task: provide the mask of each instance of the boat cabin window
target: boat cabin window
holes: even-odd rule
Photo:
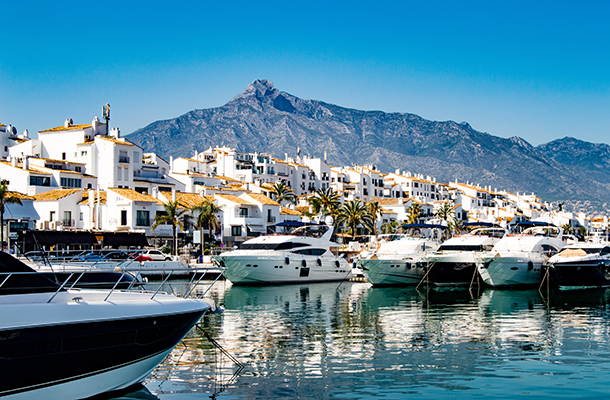
[[[302,243],[284,242],[281,243],[243,243],[240,247],[241,250],[289,250],[295,248],[310,246],[307,244]]]
[[[606,246],[601,249],[600,254],[600,255],[604,256],[602,255],[610,254],[610,247]]]
[[[294,251],[291,253],[306,255],[310,255],[319,256],[325,253],[327,251],[324,249],[305,249],[301,250]]]
[[[541,245],[543,253],[549,256],[552,256],[558,253],[559,249],[556,248],[556,247],[546,244],[542,244],[544,245]]]

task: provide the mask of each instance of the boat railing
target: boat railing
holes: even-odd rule
[[[42,288],[26,286],[8,286],[8,282],[14,277],[33,276],[41,276],[37,271],[15,272],[0,272],[0,295],[10,292],[17,293],[31,293],[43,291],[51,296],[46,303],[51,303],[59,293],[71,290],[77,291],[84,290],[94,290],[105,296],[103,301],[110,301],[112,294],[134,292],[151,294],[151,300],[161,293],[168,293],[162,290],[172,276],[174,271],[163,270],[164,276],[162,281],[153,283],[143,280],[138,274],[134,275],[124,269],[120,274],[116,273],[113,280],[106,282],[113,286],[109,289],[95,288],[95,284],[78,285],[86,274],[105,274],[106,279],[108,271],[88,269],[81,271],[70,272],[68,276],[60,281],[49,279],[49,285]],[[194,270],[184,292],[180,297],[187,298],[191,297],[202,299],[223,275],[222,268],[219,273],[214,276],[208,275],[210,269]],[[128,284],[123,280],[127,274],[131,274],[134,279],[130,280]],[[205,288],[196,296],[191,296],[197,288]],[[212,279],[205,279],[207,277]]]

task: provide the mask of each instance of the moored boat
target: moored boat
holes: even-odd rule
[[[239,249],[222,253],[213,257],[214,264],[224,270],[224,277],[234,284],[251,285],[338,281],[347,280],[352,277],[351,267],[345,258],[339,254],[339,250],[342,245],[332,241],[333,226],[326,224],[305,224],[287,234],[280,234],[261,236],[245,241]]]
[[[548,277],[553,285],[557,285],[561,289],[586,288],[601,287],[610,286],[610,243],[576,243],[568,246],[548,260]]]
[[[480,258],[477,266],[479,273],[485,284],[494,287],[527,286],[540,284],[542,280],[542,267],[551,257],[567,245],[561,238],[561,229],[548,224],[536,224],[528,223],[521,226],[530,226],[519,234],[509,234],[494,245],[493,249]]]
[[[447,226],[428,224],[406,224],[401,227],[411,233],[402,235],[393,240],[380,242],[376,250],[355,262],[358,268],[362,271],[368,282],[376,286],[405,285],[416,285],[421,281],[425,274],[427,263],[424,257],[430,252],[436,251],[440,245],[440,232]]]
[[[476,278],[477,270],[477,262],[484,253],[491,250],[496,243],[506,234],[506,230],[492,224],[472,223],[467,226],[475,229],[466,234],[454,236],[442,243],[438,250],[427,256],[425,261],[428,266],[427,280],[437,286],[466,286],[478,283]]]
[[[6,253],[0,251],[0,307],[2,314],[0,321],[0,369],[3,373],[0,383],[0,397],[11,399],[45,398],[50,399],[83,398],[128,387],[142,381],[188,332],[212,305],[202,300],[181,298],[157,292],[134,292],[111,290],[66,289],[34,271],[29,267]]]

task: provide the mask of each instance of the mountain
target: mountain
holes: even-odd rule
[[[467,181],[513,192],[534,192],[545,201],[563,201],[577,209],[602,212],[608,207],[605,201],[610,186],[609,149],[601,153],[597,146],[581,142],[558,141],[535,147],[517,136],[507,139],[476,131],[468,123],[430,121],[413,114],[354,110],[314,100],[304,100],[276,89],[269,80],[256,80],[223,107],[194,110],[176,118],[153,123],[128,135],[128,139],[150,152],[154,152],[164,157],[191,156],[195,150],[202,151],[211,146],[226,145],[242,151],[270,153],[282,159],[284,154],[295,155],[300,147],[301,153],[321,157],[326,153],[328,162],[334,165],[374,164],[382,171],[389,172],[398,169],[435,177],[439,181]],[[606,156],[603,162],[583,159],[598,158],[602,153]]]

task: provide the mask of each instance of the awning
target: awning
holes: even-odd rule
[[[122,246],[133,247],[144,247],[149,245],[144,233],[124,232],[104,232],[103,237],[103,246],[118,247]]]
[[[15,204],[5,203],[5,207],[4,220],[20,220],[24,219],[35,220],[39,220],[40,216],[35,209],[32,201],[28,201],[22,200],[23,205]]]
[[[266,228],[262,225],[247,225],[248,230],[252,232],[265,233],[266,233]]]
[[[97,244],[97,240],[92,232],[82,231],[27,231],[25,239],[26,243],[30,244],[51,245],[63,244],[68,245],[90,245]]]

